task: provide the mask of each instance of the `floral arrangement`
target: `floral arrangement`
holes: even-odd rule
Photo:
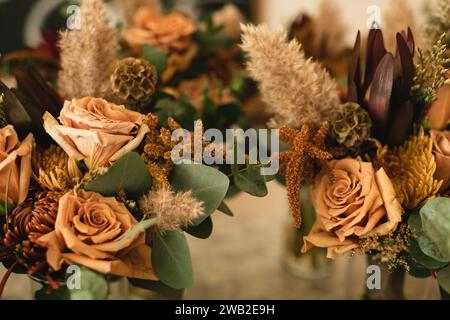
[[[450,205],[449,192],[450,152],[449,101],[439,93],[450,85],[446,41],[448,29],[443,30],[428,49],[416,48],[413,34],[410,29],[396,33],[396,47],[394,52],[387,52],[381,29],[370,29],[364,50],[359,32],[350,59],[345,93],[340,92],[337,83],[319,62],[307,58],[303,48],[296,39],[290,40],[283,29],[271,34],[265,26],[243,25],[242,49],[247,52],[247,69],[251,77],[258,82],[261,95],[273,116],[268,125],[280,129],[280,139],[287,143],[288,149],[280,153],[281,172],[284,177],[291,211],[298,228],[302,222],[300,187],[306,186],[316,213],[316,221],[309,233],[303,238],[301,250],[303,254],[314,247],[326,248],[328,257],[333,259],[342,254],[367,254],[393,272],[407,271],[415,277],[436,276],[444,298],[450,292],[450,250],[448,243],[450,232]],[[430,111],[434,108],[440,111],[439,123],[430,122]],[[441,8],[441,21],[448,16],[448,5]]]
[[[143,57],[129,54],[119,59],[119,34],[109,26],[105,8],[101,0],[86,0],[81,5],[81,29],[61,32],[59,41],[61,69],[55,86],[47,82],[34,68],[18,66],[14,71],[17,87],[11,89],[0,81],[0,261],[8,270],[0,284],[0,297],[11,273],[25,273],[43,286],[36,294],[36,299],[104,299],[108,297],[108,283],[124,277],[135,286],[158,292],[166,298],[180,297],[183,289],[193,285],[193,272],[185,233],[205,240],[212,232],[211,214],[217,210],[229,215],[234,215],[223,201],[229,189],[231,176],[238,180],[237,188],[261,196],[266,194],[265,180],[252,165],[214,167],[191,162],[173,163],[171,153],[180,140],[172,140],[172,133],[184,127],[170,116],[170,106],[164,106],[164,84],[172,73],[188,66],[183,62],[196,47],[191,38],[197,26],[177,12],[165,16],[146,10],[138,11],[135,18],[136,26],[124,32],[124,38],[133,50],[144,42]],[[67,282],[73,265],[79,266],[80,288],[72,288]],[[203,122],[197,121],[191,139],[203,134]],[[153,100],[161,104],[161,109],[149,107]],[[188,98],[175,103],[190,105]],[[211,142],[202,140],[203,148]],[[260,187],[255,191],[254,181]],[[245,176],[244,183],[238,181]]]

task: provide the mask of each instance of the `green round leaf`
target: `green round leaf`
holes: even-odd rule
[[[259,168],[255,168],[249,164],[245,171],[240,172],[234,176],[234,181],[236,186],[243,191],[251,195],[258,197],[265,197],[268,193],[265,176],[261,175]]]
[[[234,215],[232,211],[224,201],[223,201],[218,208],[219,211],[229,216],[234,216]]]
[[[121,191],[125,191],[128,196],[137,198],[149,190],[152,183],[152,179],[144,162],[137,153],[132,152],[125,155],[112,165],[106,173],[86,185],[85,190],[101,193],[104,196],[115,196]]]
[[[197,238],[204,239],[206,239],[210,237],[212,233],[213,229],[213,223],[211,217],[207,217],[202,223],[197,226],[191,226],[185,229],[186,232],[191,235]]]
[[[413,238],[410,241],[409,252],[412,258],[417,262],[426,268],[434,270],[439,269],[443,267],[448,263],[436,260],[422,252],[422,251],[417,240]]]
[[[191,287],[193,283],[193,274],[190,254],[188,244],[183,233],[179,231],[169,231],[162,235],[158,233],[155,234],[152,252],[152,264],[156,274],[163,283],[175,289],[181,289]]]
[[[142,54],[143,58],[153,65],[156,69],[159,75],[163,74],[164,72],[168,67],[168,57],[167,53],[164,52],[159,50],[152,46],[147,44],[145,44],[142,49]]]
[[[79,272],[80,280],[80,289],[69,289],[70,297],[71,300],[106,300],[108,296],[109,292],[109,288],[107,280],[106,281],[105,276],[85,267],[81,267]]]
[[[214,168],[198,164],[180,164],[175,166],[170,179],[172,188],[177,192],[192,191],[193,197],[200,201],[202,201],[205,214],[197,219],[193,225],[198,225],[203,221],[217,209],[223,200],[227,192],[229,184],[229,180],[227,176]]]
[[[444,289],[447,293],[450,293],[450,266],[447,266],[447,267],[437,272],[437,277],[440,287]]]
[[[424,233],[428,239],[425,240],[433,243],[436,253],[440,258],[441,261],[450,261],[450,236],[449,238],[450,230],[450,198],[435,198],[427,202],[427,204],[421,208],[420,213]]]
[[[442,254],[439,249],[434,242],[434,241],[429,238],[424,234],[418,238],[418,243],[420,248],[423,253],[432,258],[435,260],[443,262],[448,262],[448,260]]]
[[[180,300],[183,298],[184,290],[182,289],[175,289],[170,287],[166,285],[160,281],[155,281],[139,279],[135,279],[129,278],[129,281],[133,286],[155,292],[160,295],[162,299],[176,300]]]

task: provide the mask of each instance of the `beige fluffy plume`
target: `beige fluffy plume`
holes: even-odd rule
[[[59,44],[61,51],[61,64],[62,70],[60,74],[60,87],[66,99],[79,98],[89,96],[108,99],[110,95],[110,84],[109,79],[112,73],[118,49],[118,35],[116,31],[108,25],[108,21],[107,12],[102,0],[84,0],[81,6],[81,18],[80,29],[73,30],[62,32]]]
[[[166,189],[160,189],[156,191],[151,191],[141,198],[139,202],[141,208],[146,218],[158,218],[158,222],[156,226],[159,232],[163,233],[170,230],[179,230],[184,227],[191,225],[194,220],[204,214],[203,203],[193,198],[191,191],[176,193]]]
[[[328,111],[339,103],[338,94],[336,90],[336,85],[326,70],[319,64],[306,58],[300,44],[294,39],[288,43],[286,31],[280,29],[271,35],[266,26],[260,26],[242,25],[243,36],[242,49],[248,53],[247,69],[252,77],[259,82],[261,95],[275,116],[270,121],[269,126],[274,127],[288,126],[298,128],[304,123],[308,123],[318,126],[325,119]]]

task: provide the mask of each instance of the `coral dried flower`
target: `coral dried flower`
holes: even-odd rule
[[[280,139],[292,145],[291,150],[280,153],[280,160],[285,162],[281,171],[286,176],[287,189],[290,209],[294,217],[296,226],[299,228],[301,224],[301,218],[299,192],[301,185],[307,178],[311,178],[313,174],[315,162],[331,159],[333,155],[325,149],[325,140],[329,129],[329,125],[326,121],[316,133],[306,124],[299,130],[286,127],[280,128]]]

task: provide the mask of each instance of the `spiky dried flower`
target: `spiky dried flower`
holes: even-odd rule
[[[60,83],[60,87],[66,99],[79,98],[90,96],[107,99],[111,97],[111,92],[109,80],[113,70],[116,59],[116,55],[118,48],[118,36],[116,31],[108,25],[108,21],[107,12],[102,0],[87,0],[82,3],[80,11],[81,17],[80,29],[62,32],[59,44],[61,51],[61,70],[59,78]]]
[[[446,53],[447,47],[444,42],[445,34],[442,34],[436,43],[432,47],[430,50],[425,53],[420,49],[418,49],[418,55],[415,62],[415,69],[414,84],[412,88],[412,96],[415,102],[421,105],[427,106],[428,105],[437,99],[436,91],[443,86],[450,84],[450,79],[445,78],[449,70],[446,64],[450,63],[450,58],[446,58]]]
[[[52,276],[54,272],[48,264],[46,260],[46,249],[34,243],[38,238],[54,230],[55,223],[58,210],[58,195],[50,192],[39,192],[16,207],[8,217],[7,222],[4,226],[4,243],[14,254],[14,259],[28,270],[28,275],[35,275],[46,278],[52,287],[58,287]]]
[[[313,175],[314,168],[316,161],[330,160],[334,156],[325,148],[325,140],[328,133],[329,125],[326,121],[316,133],[308,125],[304,124],[300,130],[286,127],[280,128],[280,139],[292,145],[292,149],[280,153],[279,159],[284,162],[280,170],[286,179],[288,197],[290,209],[295,221],[296,228],[300,228],[302,219],[300,207],[300,189],[305,180],[310,179]]]
[[[258,26],[242,25],[243,36],[242,49],[248,53],[247,69],[253,79],[259,82],[260,91],[264,100],[270,107],[274,115],[270,122],[270,126],[275,127],[285,126],[299,128],[302,124],[309,123],[318,128],[325,119],[325,115],[339,102],[336,84],[327,72],[321,65],[306,58],[301,46],[295,39],[289,42],[287,40],[287,33],[282,29],[271,35],[266,26]]]
[[[139,204],[145,218],[150,219],[157,218],[156,228],[159,232],[163,233],[170,230],[179,230],[192,224],[194,220],[198,218],[204,214],[203,203],[193,198],[192,191],[175,193],[168,189],[163,188],[155,191],[151,191],[139,200]]]
[[[75,160],[69,158],[62,148],[56,145],[51,145],[49,148],[41,152],[36,152],[33,159],[35,171],[34,176],[35,180],[45,189],[51,191],[65,191],[71,189],[80,182],[82,178],[82,174],[77,165]]]
[[[418,133],[409,138],[402,146],[389,149],[388,145],[383,147],[379,146],[375,160],[379,166],[384,168],[386,172],[392,181],[398,198],[404,209],[414,209],[421,205],[424,201],[433,196],[438,192],[443,182],[435,179],[434,174],[436,170],[436,162],[433,153],[433,142],[430,136],[426,134],[421,126]]]

